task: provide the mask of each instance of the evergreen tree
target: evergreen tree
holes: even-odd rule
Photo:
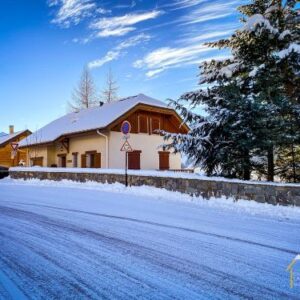
[[[293,144],[287,146],[281,147],[278,150],[276,160],[277,171],[277,175],[283,180],[290,182],[294,182],[295,183],[300,182],[300,145],[296,146]]]
[[[205,62],[201,65],[200,84],[208,85],[212,87],[183,95],[178,101],[171,102],[181,113],[192,129],[188,135],[177,135],[165,133],[165,138],[173,141],[166,147],[173,148],[177,151],[183,151],[199,165],[205,169],[208,175],[217,174],[230,177],[249,179],[251,170],[262,172],[266,171],[267,179],[273,182],[275,173],[274,154],[280,146],[299,145],[300,120],[299,83],[300,50],[299,39],[299,17],[295,8],[295,1],[270,1],[255,0],[250,3],[239,8],[244,16],[242,20],[243,24],[242,28],[236,31],[230,38],[209,44],[212,47],[231,49],[232,58],[221,61],[211,61]],[[205,104],[207,117],[199,116],[196,112],[198,106]]]

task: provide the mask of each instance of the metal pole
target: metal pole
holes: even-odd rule
[[[128,168],[128,153],[129,152],[125,151],[125,185],[127,188],[128,184],[128,176],[127,172]]]

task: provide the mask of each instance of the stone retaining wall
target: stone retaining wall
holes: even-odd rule
[[[128,179],[129,185],[136,186],[146,185],[189,194],[194,195],[201,196],[207,199],[214,197],[231,197],[237,200],[241,199],[252,200],[263,203],[300,206],[300,186],[292,185],[277,185],[258,183],[254,183],[227,181],[220,181],[201,179],[175,178],[167,177],[136,175],[128,175]],[[119,174],[87,173],[59,172],[21,171],[14,170],[10,172],[10,176],[15,179],[29,179],[52,180],[59,181],[64,179],[81,182],[92,181],[102,183],[116,183],[114,182],[125,183],[124,175]]]

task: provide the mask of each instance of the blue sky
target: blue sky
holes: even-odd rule
[[[185,92],[196,88],[199,63],[205,59],[226,57],[227,53],[208,48],[202,43],[228,36],[239,24],[236,8],[243,0],[168,0],[119,0],[2,0],[0,6],[0,38],[1,42],[0,53],[0,80],[1,84],[0,93],[1,104],[0,131],[7,131],[8,124],[14,124],[17,131],[26,128],[35,130],[67,112],[66,104],[71,98],[71,94],[78,81],[84,66],[89,65],[100,93],[110,66],[118,83],[120,97],[144,93],[159,99],[176,98]]]

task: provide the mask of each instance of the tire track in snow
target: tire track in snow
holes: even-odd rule
[[[0,272],[0,299],[10,299],[10,297],[9,295],[12,290],[15,299],[23,300],[21,299],[27,299],[27,296],[25,296],[26,294],[22,291],[18,285],[11,280],[10,279],[1,269]]]
[[[13,240],[17,243],[16,244],[22,245],[27,244],[27,247],[31,249],[33,253],[39,254],[40,251],[38,251],[33,247],[28,246],[29,244],[25,242],[26,238],[16,238],[12,233],[11,236],[7,236],[8,239]],[[27,218],[22,218],[22,217],[19,210],[17,214],[18,216],[16,219],[16,216],[12,216],[13,220],[17,221],[17,219],[21,219],[27,220],[33,223],[39,223],[42,227],[43,223],[41,220],[37,220],[38,216],[37,215],[35,219],[32,215],[26,214]],[[116,269],[119,273],[123,273],[123,275],[127,277],[132,278],[132,275],[131,275],[126,272],[123,272],[127,270],[126,269],[125,267],[124,270],[113,268],[116,272]],[[44,225],[54,225],[54,224],[59,222],[59,220],[51,219],[51,221],[48,217],[47,222],[44,222]],[[61,231],[65,231],[66,224],[57,224],[57,226],[53,226],[56,230],[60,229]],[[158,293],[162,294],[164,299],[170,298],[171,299],[175,297],[169,297],[166,293],[165,296],[162,290]],[[132,292],[134,291],[129,290],[128,293],[128,297],[132,298]],[[110,298],[113,296],[114,292],[114,290],[110,291]],[[117,295],[112,298],[118,299],[122,297]],[[143,278],[135,278],[136,283],[137,282],[139,281]],[[111,267],[111,262],[103,262],[105,263]],[[93,299],[100,299],[98,298],[104,299],[105,297],[100,296],[96,298]],[[156,288],[157,287],[153,286],[151,288],[153,292]],[[129,252],[129,249],[124,249],[123,247],[124,252]],[[127,292],[123,290],[122,292],[122,296]],[[152,297],[150,292],[149,295],[149,299],[153,298]],[[18,270],[18,266],[17,265],[14,269]],[[46,235],[45,237],[41,237],[41,239],[45,238],[47,239]],[[111,245],[111,248],[115,247],[115,245]],[[77,235],[80,231],[76,230]],[[71,232],[70,228],[68,228],[68,231]],[[5,211],[1,210],[1,214]],[[51,226],[47,229],[51,230]],[[86,237],[86,234],[81,234]],[[142,292],[143,298],[145,296]],[[41,216],[39,217],[43,218],[45,217]],[[74,245],[72,245],[72,251]],[[73,250],[76,252],[76,249]],[[144,276],[141,273],[142,277]],[[9,214],[5,214],[3,215],[7,215]],[[142,284],[144,285],[143,281]],[[196,295],[195,293],[194,298]],[[99,241],[99,236],[98,239]],[[57,299],[57,294],[56,297]]]
[[[76,281],[71,283],[67,282],[69,285],[73,285],[77,290],[79,295],[85,296],[85,298],[94,299],[104,299],[106,298],[104,294],[99,293],[99,288],[97,291],[96,287],[81,280],[77,274],[72,270],[72,266],[63,264],[58,260],[55,259],[47,254],[42,247],[39,249],[31,245],[33,239],[30,239],[31,242],[27,241],[23,238],[19,238],[15,236],[4,235],[0,233],[0,235],[10,241],[12,241],[18,245],[21,245],[27,248],[34,254],[43,258],[52,264],[57,268],[62,270],[72,277]],[[64,241],[66,247],[71,249],[77,253],[85,254],[90,257],[94,258],[94,263],[98,261],[99,263],[99,256],[95,253],[88,249],[83,247],[78,248],[78,245],[72,243],[68,244],[67,238]],[[101,259],[101,263],[107,264],[113,270],[121,276],[127,277],[129,280],[133,280],[136,282],[140,282],[138,277],[133,278],[130,274],[126,273],[119,267],[113,263],[102,260]],[[49,239],[49,236],[40,236],[41,239]],[[50,242],[54,243],[60,242],[54,239]],[[111,290],[110,294],[111,296],[115,293]],[[20,265],[13,268],[15,269],[19,269]],[[89,293],[85,292],[89,290]],[[54,295],[57,297],[60,295]],[[116,294],[115,298],[118,298]],[[154,288],[154,286],[151,287]]]
[[[51,219],[46,216],[31,212],[5,206],[2,206],[0,210],[1,214],[17,219],[29,220],[41,226],[47,225],[52,230],[62,231],[67,232],[87,238],[98,240],[111,247],[112,249],[117,248],[121,251],[125,251],[133,256],[158,266],[164,270],[168,270],[173,274],[182,274],[197,282],[202,282],[210,286],[216,286],[216,282],[219,282],[218,287],[224,293],[234,295],[240,298],[251,298],[249,295],[255,286],[255,295],[263,294],[270,297],[292,298],[288,294],[270,289],[265,286],[245,280],[239,277],[214,269],[202,264],[197,263],[160,251],[131,242],[126,241],[115,237],[105,235],[95,231],[80,227],[58,219]],[[135,220],[136,222],[175,229],[183,230],[181,227],[171,226],[157,223],[125,218],[126,221],[130,221]],[[124,218],[115,216],[103,215],[105,217],[124,220]],[[223,283],[228,280],[233,287]],[[195,233],[199,231],[182,228]],[[89,213],[98,216],[102,214]],[[74,212],[72,209],[66,211]]]
[[[290,254],[297,255],[298,251],[269,245],[256,242],[239,238],[232,237],[204,231],[183,227],[155,222],[142,220],[139,219],[120,216],[105,214],[89,212],[78,210],[61,208],[47,205],[43,205],[23,203],[17,203],[26,206],[32,206],[52,209],[77,213],[95,216],[106,218],[126,221],[131,222],[156,226],[171,229],[179,230],[209,236],[218,238],[247,244],[255,246],[259,246],[265,248],[274,250]]]

